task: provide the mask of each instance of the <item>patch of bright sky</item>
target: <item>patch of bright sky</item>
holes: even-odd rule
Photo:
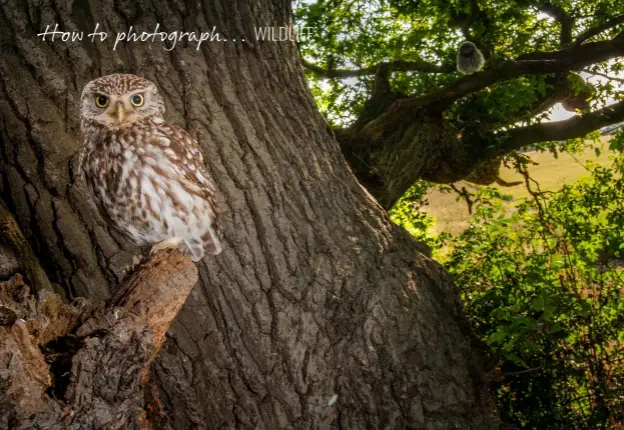
[[[576,115],[576,113],[566,111],[560,103],[557,103],[554,107],[549,117],[548,121],[558,121],[568,119]],[[610,82],[606,77],[592,75],[588,73],[582,72],[581,75],[585,80],[586,82],[594,84],[605,83]],[[624,91],[624,84],[617,81],[611,81],[616,91]],[[610,105],[618,101],[609,96],[604,106],[598,106],[598,108]],[[608,75],[619,78],[624,78],[624,74],[618,74],[612,73]]]
[[[563,108],[562,103],[557,103],[553,108],[546,122],[566,120],[576,115],[576,112],[570,112]],[[609,80],[605,77],[593,75],[581,71],[581,75],[585,81],[591,84],[607,83]],[[617,81],[611,81],[616,91],[624,91],[624,84]],[[538,18],[550,21],[554,24],[554,19],[548,15],[541,12],[537,13]],[[598,106],[598,108],[610,105],[617,101],[611,97],[609,97],[604,106]],[[612,73],[608,75],[610,76],[618,78],[624,78],[624,73],[616,74]]]

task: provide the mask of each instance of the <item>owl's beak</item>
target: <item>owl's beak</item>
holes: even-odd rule
[[[120,103],[116,105],[116,116],[119,124],[121,124],[124,120],[125,115],[125,111],[123,105]]]

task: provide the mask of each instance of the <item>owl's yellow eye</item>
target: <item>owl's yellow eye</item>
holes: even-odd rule
[[[139,94],[133,94],[135,95],[131,96],[130,100],[133,106],[138,107],[143,106],[144,102],[144,98],[143,95]]]
[[[109,99],[107,96],[101,95],[97,95],[95,99],[95,103],[97,107],[101,108],[105,108],[109,103]]]

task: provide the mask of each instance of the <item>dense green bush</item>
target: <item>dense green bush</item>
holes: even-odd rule
[[[461,235],[443,240],[427,238],[428,245],[445,249],[445,266],[453,275],[476,334],[488,347],[497,364],[492,373],[492,387],[497,396],[502,421],[516,428],[555,429],[616,428],[624,422],[624,256],[624,156],[618,154],[609,168],[590,167],[591,177],[548,194],[532,189],[532,198],[509,207],[500,193],[492,188],[478,191],[471,226]],[[392,218],[423,239],[432,221],[422,214],[409,218],[412,207],[423,203],[426,186],[420,185],[397,206]],[[624,136],[620,135],[611,142],[612,149],[620,151]]]

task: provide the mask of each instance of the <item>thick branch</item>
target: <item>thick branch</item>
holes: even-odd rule
[[[437,65],[423,61],[403,61],[399,60],[390,62],[386,62],[360,69],[351,70],[341,69],[324,69],[309,62],[302,58],[302,63],[305,68],[321,77],[330,78],[343,78],[365,76],[375,74],[379,67],[386,67],[391,71],[414,71],[426,73],[450,73],[455,71],[454,65]]]
[[[619,15],[610,20],[609,20],[604,23],[597,26],[591,28],[579,35],[574,42],[574,45],[581,45],[585,41],[595,36],[616,26],[620,24],[624,23],[624,15]]]
[[[588,65],[601,62],[624,55],[624,44],[614,39],[612,40],[585,44],[572,50],[564,50],[543,54],[548,54],[552,59],[533,61],[509,61],[494,69],[488,70],[465,77],[453,84],[422,97],[403,100],[396,103],[411,108],[434,104],[447,106],[454,101],[467,95],[483,89],[498,82],[512,79],[525,75],[545,74],[579,70]]]
[[[572,42],[572,28],[574,23],[572,19],[565,9],[559,6],[549,2],[545,2],[540,6],[539,10],[555,19],[561,26],[560,39],[560,44],[563,46],[567,45]]]
[[[147,324],[155,333],[154,346],[160,348],[164,335],[173,319],[183,304],[197,280],[197,269],[190,259],[182,254],[179,250],[169,249],[155,255],[139,267],[124,283],[114,295],[103,304],[97,313],[78,329],[77,334],[83,336],[95,330],[110,329],[101,323],[107,319],[106,315],[112,312],[117,313],[121,310],[131,313],[135,319],[134,324]]]
[[[442,111],[454,102],[459,99],[496,83],[526,75],[557,73],[579,70],[588,65],[601,62],[616,57],[624,55],[624,43],[620,40],[624,32],[611,40],[585,44],[575,48],[546,53],[551,59],[534,61],[509,61],[496,68],[466,76],[454,83],[423,96],[398,100],[391,105],[384,114],[372,121],[363,128],[363,132],[372,137],[381,135],[385,130],[392,129],[406,116],[421,108],[436,111]]]
[[[539,124],[511,129],[504,134],[505,138],[503,145],[498,145],[494,152],[502,154],[541,142],[560,141],[583,137],[589,133],[603,127],[624,121],[624,102],[619,102],[585,115],[580,116],[576,116],[567,120]]]
[[[0,415],[5,416],[17,427],[26,428],[35,416],[38,423],[49,421],[53,428],[145,428],[145,417],[143,391],[149,365],[163,344],[165,334],[198,279],[198,272],[192,261],[178,250],[166,250],[154,256],[136,270],[113,297],[92,311],[82,312],[78,308],[62,304],[56,295],[50,294],[36,301],[21,291],[26,288],[17,276],[16,280],[0,284],[0,303],[14,308],[19,319],[7,330],[0,328],[0,368],[5,369],[0,376],[0,394]],[[57,334],[52,341],[39,328],[43,322],[48,333],[53,326]],[[86,322],[73,329],[86,312],[90,315]],[[22,297],[22,303],[12,302],[8,299]],[[45,346],[45,360],[39,348]],[[37,344],[45,339],[46,344]]]

